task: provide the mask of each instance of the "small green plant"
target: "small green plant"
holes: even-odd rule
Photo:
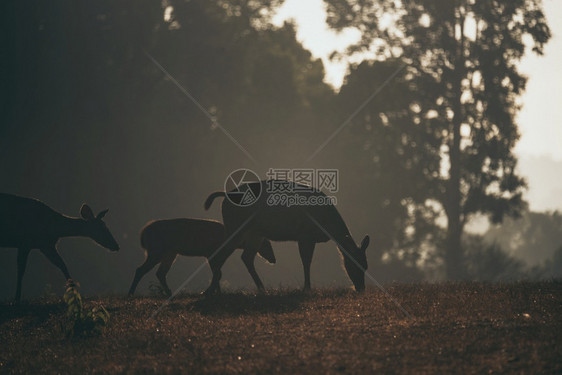
[[[66,315],[67,319],[66,324],[63,328],[67,337],[88,337],[100,335],[102,333],[109,322],[110,315],[103,305],[97,304],[88,310],[84,309],[82,298],[78,290],[79,284],[71,280],[67,280],[66,289],[64,296],[64,301],[67,306],[67,311]]]

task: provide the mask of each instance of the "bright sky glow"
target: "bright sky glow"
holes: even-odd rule
[[[529,78],[527,90],[522,99],[523,107],[518,116],[518,122],[522,137],[516,148],[517,153],[521,155],[544,156],[550,157],[558,161],[562,161],[562,24],[559,20],[562,16],[562,0],[545,0],[544,5],[545,11],[553,36],[546,46],[544,56],[537,56],[530,54],[522,61],[520,68]],[[558,178],[562,179],[562,170],[557,172]]]
[[[279,10],[273,20],[274,25],[280,26],[287,20],[292,20],[298,26],[297,33],[297,38],[307,49],[311,51],[314,57],[321,58],[324,64],[326,72],[325,81],[336,88],[340,88],[347,69],[347,62],[343,61],[330,61],[329,56],[333,51],[343,52],[351,44],[359,40],[360,36],[360,32],[355,29],[347,29],[339,33],[329,28],[325,21],[326,17],[326,13],[323,0],[287,0]]]

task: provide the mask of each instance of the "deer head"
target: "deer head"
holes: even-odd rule
[[[366,250],[370,242],[369,236],[365,236],[360,245],[358,247],[349,235],[349,240],[342,251],[344,263],[344,266],[349,277],[354,285],[356,291],[361,292],[365,290],[365,272],[368,268],[366,256]]]
[[[119,246],[103,220],[102,220],[107,213],[108,209],[102,211],[95,217],[92,210],[87,204],[83,204],[80,210],[80,214],[81,216],[87,224],[88,230],[88,235],[97,243],[101,246],[113,251],[119,251]]]

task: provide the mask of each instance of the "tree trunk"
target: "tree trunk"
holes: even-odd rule
[[[448,220],[446,248],[445,262],[446,270],[446,276],[448,280],[461,280],[466,278],[466,273],[464,265],[464,258],[461,243],[462,227],[458,216],[454,215],[449,215]]]
[[[448,203],[447,216],[448,220],[445,263],[446,265],[446,275],[448,280],[458,280],[464,278],[463,256],[461,244],[462,227],[461,220],[461,196],[460,187],[461,173],[460,150],[460,128],[461,124],[460,113],[460,108],[456,108],[453,120],[453,139],[450,146],[450,163],[448,191]],[[459,99],[459,106],[460,107],[460,96]]]
[[[448,222],[445,260],[446,270],[446,277],[450,280],[459,280],[465,278],[464,260],[461,242],[463,227],[461,220],[461,137],[460,130],[463,116],[461,99],[462,93],[462,80],[464,76],[465,67],[464,50],[464,17],[461,16],[460,23],[461,34],[455,64],[455,74],[453,86],[454,93],[453,106],[454,115],[452,121],[452,140],[449,144],[449,156],[450,160],[449,181],[447,195],[448,204],[447,211]]]

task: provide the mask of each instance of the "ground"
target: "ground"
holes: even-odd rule
[[[505,373],[562,373],[562,280],[537,283],[488,284],[474,283],[400,284],[388,286],[387,291],[411,316],[407,316],[387,295],[375,288],[360,295],[348,290],[316,290],[309,293],[287,290],[268,291],[264,296],[245,292],[233,292],[205,299],[197,295],[181,295],[151,319],[163,302],[163,298],[110,296],[86,299],[86,306],[101,302],[111,313],[110,324],[101,336],[86,338],[66,338],[61,327],[65,314],[65,305],[57,300],[37,300],[16,305],[10,302],[0,303],[0,373],[314,373]]]

